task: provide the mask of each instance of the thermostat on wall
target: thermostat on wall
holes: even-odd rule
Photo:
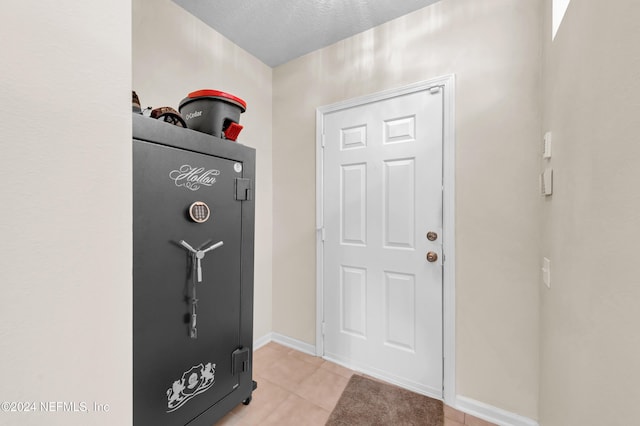
[[[189,210],[188,208],[190,218],[197,223],[204,223],[209,219],[210,215],[210,209],[204,202],[200,201],[196,201],[190,205]]]

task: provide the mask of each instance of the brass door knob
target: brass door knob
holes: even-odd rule
[[[430,251],[426,254],[426,258],[428,262],[433,262],[437,261],[438,257],[437,253],[433,252],[434,251]]]
[[[438,238],[438,234],[435,232],[434,232],[431,231],[426,234],[426,238],[430,241],[434,241]]]

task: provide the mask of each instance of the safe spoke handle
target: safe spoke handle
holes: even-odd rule
[[[223,241],[219,241],[219,242],[214,244],[206,249],[202,250],[197,250],[194,254],[196,259],[197,267],[197,276],[198,282],[202,282],[202,272],[201,259],[203,259],[206,253],[215,249],[223,245]]]
[[[195,254],[197,251],[190,245],[185,241],[184,240],[180,240],[180,245],[181,245],[191,252]]]
[[[216,249],[224,244],[223,241],[218,241],[220,242],[216,243],[209,247],[203,250],[199,250],[203,253],[206,253],[215,249]]]
[[[197,304],[198,300],[196,297],[196,282],[202,282],[202,264],[201,260],[204,258],[206,253],[215,249],[223,245],[223,241],[220,241],[212,245],[205,249],[195,249],[190,244],[183,240],[179,240],[179,244],[190,252],[193,260],[193,267],[195,270],[195,276],[192,280],[192,287],[193,285],[191,301],[192,305],[190,333],[190,337],[197,340]]]

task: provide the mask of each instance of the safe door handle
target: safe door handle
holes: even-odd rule
[[[204,257],[206,253],[215,249],[223,245],[223,241],[219,241],[219,242],[214,244],[208,248],[204,250],[198,250],[195,252],[195,256],[197,265],[197,272],[198,282],[202,282],[202,272],[201,259],[204,258]]]
[[[195,254],[197,251],[189,244],[185,241],[184,240],[180,240],[180,245],[181,245],[185,248],[191,252]]]
[[[206,253],[215,249],[223,245],[224,244],[223,241],[219,241],[219,242],[214,244],[206,249],[202,250],[198,250],[201,251],[202,253]]]

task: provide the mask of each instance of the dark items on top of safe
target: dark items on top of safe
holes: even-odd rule
[[[239,123],[241,114],[246,111],[247,105],[243,99],[223,91],[208,89],[204,89],[191,92],[179,103],[179,112],[170,106],[156,107],[158,108],[146,107],[143,111],[138,95],[132,90],[132,113],[140,114],[181,127],[201,132],[232,141],[236,141],[243,128]]]

